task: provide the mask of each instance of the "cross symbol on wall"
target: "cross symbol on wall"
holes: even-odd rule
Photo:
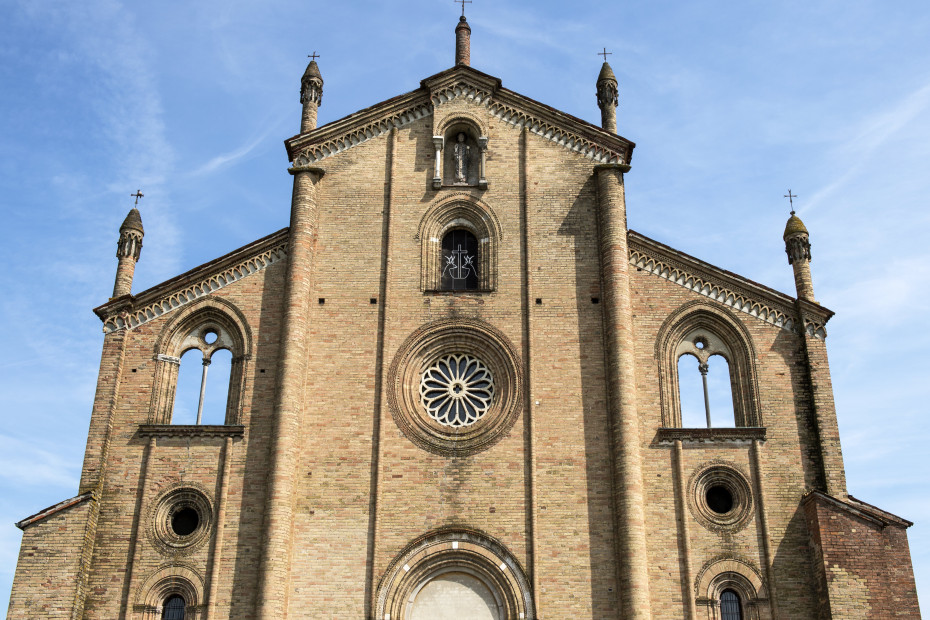
[[[793,195],[791,190],[789,188],[789,193],[783,196],[789,198],[789,200],[791,207],[791,215],[795,215],[795,211],[793,207],[793,198],[798,197],[797,195]]]
[[[607,62],[607,55],[612,55],[612,53],[606,52],[606,47],[604,47],[602,52],[597,53],[597,55],[602,55],[604,58],[604,62]]]
[[[142,194],[140,189],[138,189],[136,193],[130,195],[131,197],[135,197],[135,206],[139,205],[138,204],[139,199],[143,197],[145,195],[143,194]]]

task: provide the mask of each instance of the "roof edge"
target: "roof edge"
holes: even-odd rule
[[[151,314],[145,311],[153,304],[158,305],[160,301],[184,289],[231,269],[255,256],[268,252],[285,243],[290,229],[286,227],[232,251],[220,257],[202,264],[181,274],[134,295],[128,295],[112,299],[94,309],[94,313],[105,323],[105,331],[112,331],[118,327],[107,329],[108,325],[116,315]],[[157,316],[164,313],[156,309],[153,314]],[[224,280],[222,287],[230,282]],[[237,280],[237,276],[226,280]],[[146,321],[139,321],[131,326]]]
[[[818,490],[810,490],[801,501],[806,503],[815,499],[828,503],[864,520],[872,522],[884,527],[892,525],[907,529],[912,526],[913,522],[886,511],[856,498],[851,495],[847,495],[847,500],[840,499]]]
[[[629,243],[639,245],[641,249],[658,254],[665,258],[685,264],[694,270],[715,277],[754,298],[763,300],[777,306],[784,312],[790,314],[795,314],[797,306],[797,299],[789,295],[740,275],[701,260],[693,256],[650,238],[640,233],[630,229],[628,235]],[[831,310],[819,304],[802,304],[806,313],[812,314],[822,320],[824,325],[835,313]]]
[[[16,527],[23,530],[32,525],[64,510],[93,498],[93,492],[89,492],[64,500],[54,505],[48,507],[16,523]]]

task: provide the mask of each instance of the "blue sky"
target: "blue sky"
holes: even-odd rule
[[[784,292],[795,290],[781,237],[788,209],[784,196],[791,187],[813,243],[813,277],[818,300],[838,313],[828,326],[828,346],[851,494],[916,522],[908,532],[920,594],[930,601],[930,486],[922,457],[930,443],[927,416],[930,289],[930,209],[930,12],[925,0],[732,2],[668,0],[647,2],[477,1],[467,7],[472,34],[472,66],[501,78],[504,86],[594,123],[600,122],[593,88],[604,46],[620,83],[619,133],[638,143],[626,185],[631,229]],[[291,184],[283,142],[300,127],[299,80],[310,52],[317,50],[325,84],[320,124],[417,87],[420,79],[452,66],[457,5],[445,0],[311,2],[222,0],[140,3],[115,0],[0,0],[0,258],[0,351],[0,598],[7,599],[21,536],[11,523],[76,493],[102,343],[101,324],[91,311],[112,293],[117,229],[139,187],[147,237],[133,290],[139,291],[287,225]]]

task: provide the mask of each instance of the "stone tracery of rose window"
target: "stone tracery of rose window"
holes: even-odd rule
[[[421,403],[433,420],[445,426],[459,427],[473,425],[486,413],[492,403],[494,391],[493,377],[490,371],[480,359],[466,354],[451,354],[443,357],[424,370],[421,377],[420,390]]]

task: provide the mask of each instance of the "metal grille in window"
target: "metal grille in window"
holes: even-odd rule
[[[184,598],[178,595],[173,595],[166,600],[163,609],[162,620],[185,620],[185,610],[186,604]]]
[[[454,230],[447,233],[442,239],[442,264],[441,289],[446,290],[473,290],[478,288],[479,282],[477,269],[478,263],[478,243],[476,237],[466,230]]]
[[[455,427],[468,426],[476,422],[486,413],[492,402],[494,390],[493,378],[488,368],[477,358],[467,355],[458,355],[454,354],[445,356],[424,371],[422,375],[420,389],[421,401],[431,418],[443,425]]]
[[[739,596],[732,590],[724,590],[721,594],[720,600],[721,612],[721,620],[742,620],[741,606]]]

